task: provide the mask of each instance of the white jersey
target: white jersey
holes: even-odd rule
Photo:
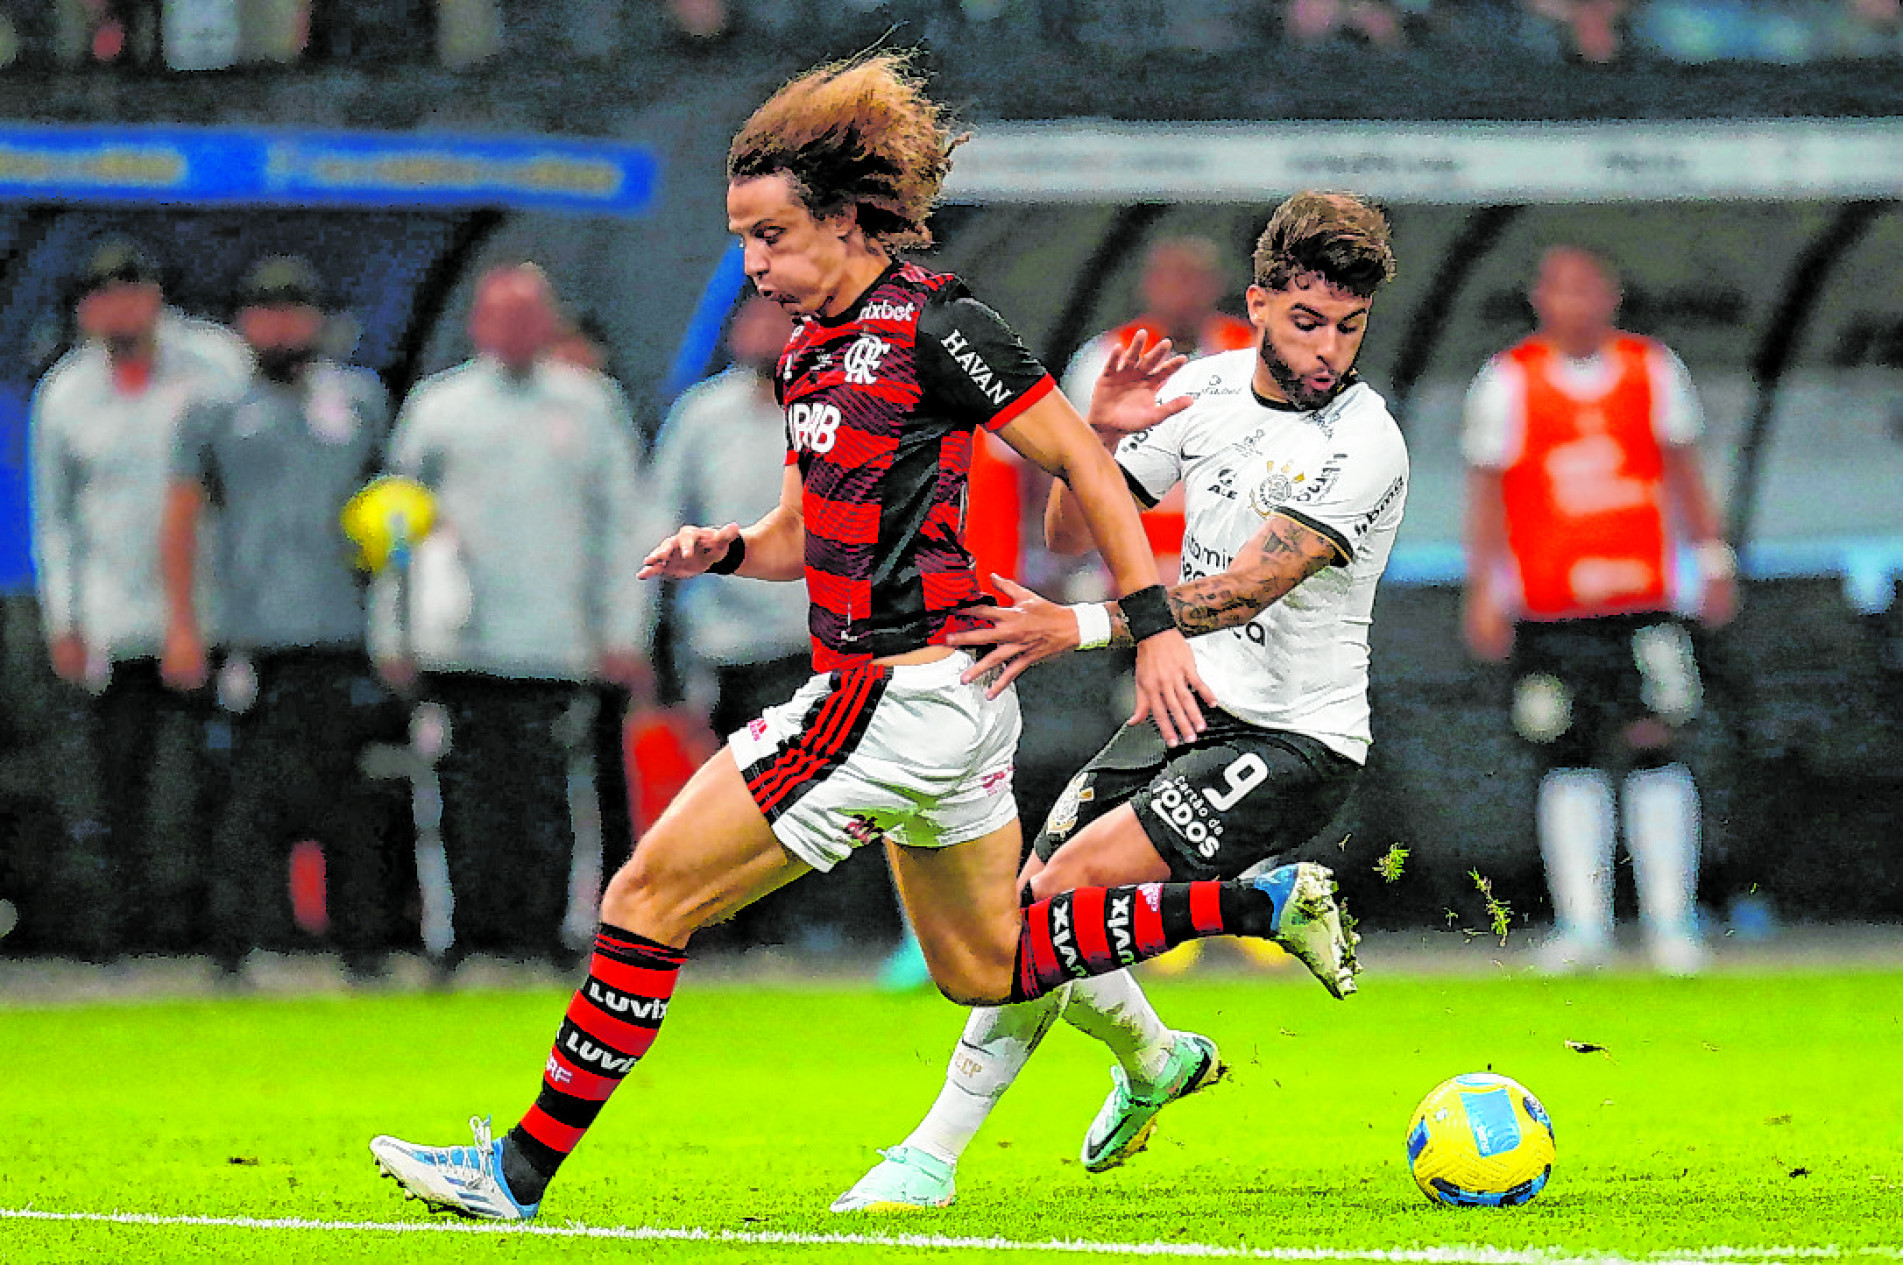
[[[1371,741],[1368,696],[1369,632],[1376,588],[1403,518],[1409,461],[1403,439],[1381,396],[1365,384],[1353,384],[1321,409],[1305,410],[1261,400],[1251,386],[1258,353],[1244,349],[1194,361],[1171,379],[1159,397],[1194,396],[1194,405],[1145,432],[1124,439],[1116,459],[1141,493],[1154,502],[1180,480],[1186,489],[1186,529],[1182,552],[1183,582],[1224,572],[1272,513],[1291,517],[1332,540],[1341,557],[1243,625],[1190,639],[1200,673],[1226,712],[1255,725],[1306,734],[1355,762],[1364,762]]]

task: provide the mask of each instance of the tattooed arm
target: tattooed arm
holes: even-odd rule
[[[1322,533],[1290,517],[1273,513],[1224,572],[1169,587],[1168,600],[1178,629],[1192,637],[1246,624],[1305,580],[1332,564],[1348,561],[1338,544]],[[1112,626],[1112,646],[1126,647],[1132,644],[1127,622],[1116,602],[1106,603]]]
[[[1225,572],[1170,587],[1168,599],[1177,628],[1188,637],[1243,625],[1308,578],[1347,556],[1341,546],[1327,535],[1283,514],[1272,514]],[[991,674],[990,693],[995,696],[1030,665],[1080,646],[1082,626],[1074,609],[1050,602],[1001,576],[997,587],[1013,603],[1010,607],[982,606],[970,608],[964,613],[987,621],[989,626],[955,633],[948,639],[953,645],[991,647],[988,653],[963,677],[968,683]],[[1111,623],[1111,645],[1127,647],[1133,644],[1127,623],[1117,603],[1103,604]]]

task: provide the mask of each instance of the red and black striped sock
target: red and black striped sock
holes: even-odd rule
[[[686,952],[602,923],[599,927],[587,977],[571,1001],[546,1064],[543,1085],[533,1106],[508,1134],[504,1150],[505,1172],[512,1193],[523,1203],[539,1202],[542,1190],[581,1139],[621,1080],[649,1049],[664,1018]]]
[[[1102,974],[1148,960],[1188,940],[1223,934],[1266,935],[1273,929],[1274,902],[1246,883],[1209,880],[1183,883],[1080,888],[1029,904],[1023,911],[1012,1002],[1034,999],[1067,981]]]

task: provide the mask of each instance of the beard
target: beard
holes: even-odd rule
[[[295,382],[304,369],[315,358],[315,349],[310,347],[279,347],[258,350],[254,353],[260,375],[273,382],[283,386]]]
[[[1267,334],[1264,334],[1259,345],[1259,359],[1289,402],[1299,409],[1310,411],[1323,407],[1350,384],[1351,371],[1340,374],[1331,386],[1319,391],[1309,387],[1301,375],[1275,351]]]

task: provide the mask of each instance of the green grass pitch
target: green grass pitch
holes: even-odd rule
[[[1903,972],[1723,974],[1683,982],[1628,975],[1552,982],[1517,976],[1370,976],[1346,1004],[1294,975],[1199,977],[1151,984],[1166,1021],[1216,1037],[1235,1072],[1229,1082],[1166,1111],[1152,1148],[1127,1168],[1093,1178],[1075,1160],[1082,1133],[1108,1086],[1104,1051],[1060,1025],[961,1165],[959,1203],[943,1212],[842,1220],[825,1206],[906,1131],[934,1094],[963,1013],[932,996],[697,982],[691,964],[661,1037],[568,1166],[533,1233],[402,1229],[438,1225],[376,1175],[364,1144],[378,1131],[441,1143],[465,1139],[467,1115],[491,1112],[502,1129],[527,1105],[565,998],[554,991],[231,999],[0,1010],[0,1261],[275,1261],[1028,1262],[1252,1256],[1516,1264],[1581,1258],[1897,1260],[1903,1232]],[[1492,1068],[1521,1080],[1545,1101],[1557,1126],[1558,1162],[1546,1193],[1521,1210],[1457,1210],[1428,1205],[1406,1175],[1402,1134],[1416,1100],[1448,1074]],[[27,1218],[21,1214],[130,1214],[150,1222]],[[574,1227],[625,1228],[588,1238]],[[1085,1254],[1079,1244],[1128,1246]]]

